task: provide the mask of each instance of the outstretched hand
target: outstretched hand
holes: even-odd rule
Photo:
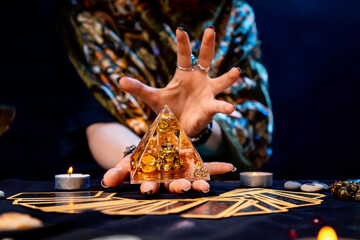
[[[240,68],[234,68],[219,77],[211,79],[208,75],[208,71],[201,71],[199,67],[188,70],[183,70],[192,65],[191,54],[191,47],[188,34],[180,28],[176,29],[177,45],[177,63],[180,68],[177,68],[173,78],[165,88],[159,89],[148,86],[135,79],[127,77],[121,78],[119,83],[121,88],[126,91],[141,98],[158,114],[164,105],[168,105],[179,121],[182,127],[188,136],[192,137],[200,133],[202,129],[206,128],[208,124],[216,113],[231,114],[235,108],[232,104],[215,99],[216,95],[232,85],[239,77]],[[215,46],[215,32],[213,28],[209,27],[204,32],[197,64],[205,68],[210,67],[214,56]]]
[[[188,34],[180,28],[176,29],[177,45],[177,68],[173,78],[165,88],[159,89],[148,86],[135,79],[124,77],[119,82],[120,86],[123,90],[141,98],[158,114],[164,105],[168,105],[179,121],[183,129],[188,136],[192,137],[200,133],[202,129],[206,128],[208,124],[216,113],[231,114],[235,108],[232,104],[215,99],[216,95],[232,85],[239,78],[240,68],[234,68],[217,78],[210,78],[206,69],[211,66],[212,60],[214,56],[215,46],[215,32],[213,28],[209,26],[204,32],[198,59],[198,66],[192,68],[191,47]],[[130,154],[119,162],[115,167],[108,170],[104,176],[102,184],[109,187],[115,186],[121,183],[129,176],[130,170]],[[209,191],[210,185],[204,180],[198,180],[191,182],[185,179],[178,179],[164,184],[169,192],[182,193],[192,189],[205,193]],[[229,163],[219,162],[203,163],[211,175],[221,174],[229,172],[235,169],[233,165]],[[161,184],[153,182],[145,182],[141,184],[140,190],[144,194],[155,194],[158,190]]]
[[[129,176],[130,172],[130,155],[125,156],[115,167],[110,169],[105,173],[102,183],[104,186],[111,187],[115,186],[121,183]],[[176,193],[182,193],[187,191],[192,188],[196,191],[200,191],[206,194],[210,189],[210,185],[204,180],[198,180],[191,182],[185,179],[176,179],[178,180],[171,181],[164,184],[166,188],[169,192]],[[212,162],[210,163],[204,163],[205,167],[209,170],[210,175],[214,175],[226,173],[234,170],[234,166],[232,164],[223,162]],[[153,182],[143,182],[140,187],[142,194],[150,195],[155,193],[159,190],[160,184]]]

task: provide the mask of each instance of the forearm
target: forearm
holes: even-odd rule
[[[107,169],[114,167],[123,157],[123,153],[128,146],[139,143],[140,139],[138,136],[126,127],[118,123],[98,123],[90,125],[86,130],[86,133],[90,150],[94,158],[97,162],[102,168]]]

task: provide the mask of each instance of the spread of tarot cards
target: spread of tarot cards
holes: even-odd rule
[[[111,193],[100,191],[57,192],[29,192],[19,193],[13,196],[6,198],[15,204],[47,212],[69,213],[71,214],[80,213],[86,211],[100,211],[105,214],[116,215],[154,215],[177,214],[183,217],[215,219],[236,216],[263,214],[282,212],[287,212],[291,208],[308,206],[321,204],[322,200],[320,199],[326,196],[318,193],[309,193],[278,190],[261,188],[242,188],[233,190],[219,195],[193,199],[167,199],[145,200],[138,200],[126,198],[116,197],[116,193]]]

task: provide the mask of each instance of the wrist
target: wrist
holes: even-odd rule
[[[199,134],[193,137],[189,137],[189,138],[194,146],[198,146],[206,143],[207,141],[210,137],[212,133],[212,121],[208,124],[207,128],[203,129]]]
[[[216,120],[213,120],[212,133],[208,140],[202,145],[196,146],[197,151],[199,152],[201,156],[207,157],[211,157],[221,155],[224,146],[222,129],[221,128],[219,124]]]

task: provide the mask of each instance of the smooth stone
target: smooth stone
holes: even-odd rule
[[[4,192],[0,190],[0,198],[2,198],[6,195],[5,194]]]
[[[301,190],[305,192],[318,192],[324,190],[324,186],[320,184],[314,183],[306,183],[302,185],[301,186]]]
[[[321,184],[324,188],[324,190],[328,190],[329,188],[330,187],[326,184],[318,181],[313,181],[313,184]]]
[[[288,190],[299,190],[302,184],[298,182],[294,181],[286,181],[284,184],[284,188]]]

